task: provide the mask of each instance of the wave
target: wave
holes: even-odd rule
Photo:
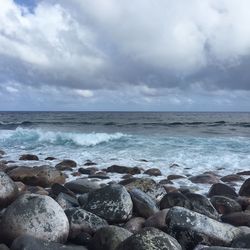
[[[28,143],[39,144],[62,145],[66,145],[85,146],[89,147],[90,146],[94,146],[116,140],[119,140],[126,137],[127,135],[120,133],[111,133],[113,134],[105,133],[83,133],[65,132],[45,131],[41,129],[29,129],[17,128],[16,130],[0,131],[0,139],[7,143]]]

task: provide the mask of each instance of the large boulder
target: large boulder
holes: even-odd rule
[[[25,194],[18,197],[6,210],[3,216],[2,221],[1,229],[3,234],[3,239],[8,243],[12,241],[16,238],[24,234],[27,234],[42,239],[49,241],[61,242],[65,242],[67,239],[69,231],[69,223],[67,218],[62,208],[50,197],[42,195],[29,194]]]
[[[217,184],[213,184],[210,189],[208,193],[208,197],[217,196],[219,195],[224,196],[231,198],[236,198],[238,196],[234,189],[231,187],[225,184],[221,183],[215,183]]]
[[[180,245],[177,241],[177,240],[172,237],[169,235],[155,228],[151,228],[149,227],[144,229],[143,229],[139,232],[129,237],[119,245],[116,249],[117,250],[154,250],[152,249],[159,250],[180,250],[182,249]]]
[[[248,178],[242,185],[239,191],[239,195],[242,196],[250,196],[250,178]]]
[[[0,209],[5,207],[7,206],[17,197],[18,193],[18,188],[17,186],[9,176],[3,172],[0,172]]]
[[[93,191],[99,189],[101,187],[100,184],[97,183],[93,181],[89,180],[85,178],[80,178],[66,183],[65,186],[68,189],[75,193],[79,194],[90,193],[88,192]]]
[[[65,181],[65,175],[61,172],[52,167],[48,166],[39,166],[37,167],[18,167],[8,172],[8,175],[15,181],[20,181],[28,185],[34,186],[49,187],[53,184],[58,183],[63,184]]]
[[[39,160],[38,156],[31,154],[24,154],[20,156],[19,160],[26,161],[39,161]]]
[[[148,195],[142,191],[138,189],[132,189],[130,192],[131,197],[133,202],[135,212],[140,216],[147,218],[159,211],[158,207],[156,205],[155,201]]]
[[[89,245],[90,250],[115,250],[118,245],[132,235],[132,233],[125,229],[120,227],[114,226],[108,226],[100,229],[96,232]]]
[[[65,160],[64,160],[56,165],[55,168],[58,170],[63,171],[67,170],[71,170],[76,167],[77,167],[77,163],[76,162],[72,160],[67,159]]]
[[[133,175],[136,174],[140,174],[141,172],[141,170],[137,167],[130,167],[117,165],[113,165],[109,167],[105,170],[108,172],[115,173],[126,174],[124,173]]]
[[[131,199],[130,195],[124,187],[120,185],[116,184],[112,184],[100,189],[94,191],[90,193],[88,197],[88,201],[85,207],[85,209],[105,219],[109,222],[114,223],[124,222],[128,220],[132,215],[133,203]]]
[[[228,214],[225,214],[221,216],[221,219],[223,222],[231,224],[235,226],[246,226],[250,227],[250,212],[248,211],[244,212],[236,212]]]
[[[103,227],[108,226],[108,223],[103,219],[92,213],[80,208],[72,208],[65,210],[65,212],[68,218],[70,226],[69,239],[73,239],[77,238],[80,234],[84,233],[93,234],[99,229]]]
[[[219,222],[206,216],[190,210],[180,207],[174,207],[169,210],[166,217],[167,232],[179,241],[183,248],[184,249],[193,249],[196,245],[201,244],[213,245],[224,246],[230,246],[230,245],[234,238],[240,234],[241,230],[230,225]]]
[[[88,249],[82,246],[72,246],[74,245],[69,246],[54,242],[49,242],[45,240],[39,239],[32,236],[27,235],[23,235],[14,240],[13,244],[11,246],[11,250],[86,250]]]

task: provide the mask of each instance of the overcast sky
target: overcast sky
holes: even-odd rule
[[[0,7],[0,110],[116,110],[202,111],[250,111],[250,0],[135,0],[131,1],[121,0],[1,0]]]

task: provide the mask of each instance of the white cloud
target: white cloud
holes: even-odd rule
[[[82,97],[89,98],[89,97],[93,97],[94,94],[93,91],[89,90],[77,89],[75,91],[76,94]]]

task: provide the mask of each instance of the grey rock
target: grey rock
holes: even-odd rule
[[[216,195],[217,197],[218,195],[225,196],[231,198],[236,198],[238,196],[234,189],[231,187],[225,184],[221,183],[215,183],[217,184],[213,184],[210,189],[208,193],[208,197],[211,197]]]
[[[150,168],[152,169],[148,169],[143,173],[151,176],[161,176],[162,175],[161,171],[157,168]]]
[[[75,198],[69,195],[64,193],[60,193],[56,198],[57,199],[55,199],[60,206],[65,210],[72,207],[78,207],[79,205],[78,200]]]
[[[138,232],[144,227],[145,219],[146,218],[138,217],[134,217],[132,218],[127,222],[126,223],[124,226],[124,228],[133,233],[137,233]]]
[[[115,173],[126,174],[124,173],[128,174],[132,174],[132,175],[136,174],[140,174],[141,172],[141,170],[137,167],[130,167],[115,165],[111,165],[113,166],[108,167],[106,171],[109,172]]]
[[[212,184],[220,182],[219,178],[216,176],[212,174],[207,173],[203,173],[205,174],[202,174],[195,176],[190,177],[189,180],[194,183],[195,183]]]
[[[88,193],[88,192],[96,190],[100,188],[100,184],[97,183],[93,181],[87,179],[83,179],[81,178],[76,180],[75,180],[65,183],[65,187],[75,193],[81,194]]]
[[[245,234],[247,235],[241,235],[239,236],[233,241],[231,246],[234,248],[242,248],[244,249],[249,248],[250,250],[250,234]]]
[[[166,228],[166,217],[169,210],[170,209],[164,209],[162,210],[161,210],[150,217],[145,221],[144,226],[147,227],[152,227],[157,228],[163,230]]]
[[[236,212],[228,214],[225,214],[221,216],[221,220],[226,223],[228,223],[235,226],[250,226],[250,212],[246,211],[247,212]]]
[[[248,178],[242,185],[239,191],[239,195],[242,196],[250,196],[250,178]]]
[[[38,156],[31,154],[25,154],[20,156],[19,160],[30,161],[38,161],[39,160]]]
[[[56,165],[55,168],[58,170],[63,171],[68,170],[72,170],[72,168],[76,168],[77,167],[77,163],[76,162],[72,160],[67,159],[65,160],[64,160]]]

